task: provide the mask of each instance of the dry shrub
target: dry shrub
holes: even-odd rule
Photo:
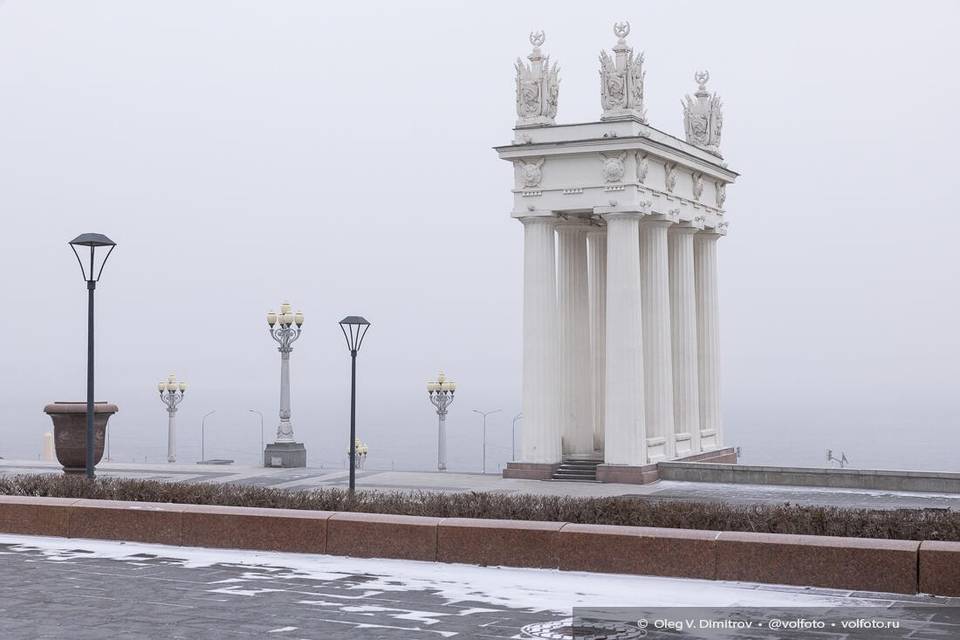
[[[662,500],[642,497],[602,497],[596,498],[469,492],[458,493],[357,491],[352,497],[346,489],[330,488],[296,491],[236,484],[168,483],[151,480],[104,478],[89,482],[83,477],[60,475],[22,475],[0,477],[0,494],[30,496],[82,498],[150,502],[240,506],[416,515],[427,516],[549,521],[711,530],[763,532],[892,539],[960,541],[960,513],[939,509],[876,510],[782,504],[741,505]]]

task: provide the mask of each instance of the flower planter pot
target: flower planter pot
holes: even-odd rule
[[[65,473],[84,473],[86,466],[86,430],[87,406],[85,402],[56,402],[45,406],[44,410],[53,420],[55,450],[58,461],[62,464]],[[106,428],[109,417],[118,411],[117,405],[98,401],[94,406],[94,465],[98,464],[103,456]]]

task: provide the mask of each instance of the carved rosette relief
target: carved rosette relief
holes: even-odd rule
[[[705,86],[710,77],[708,71],[698,71],[695,75],[695,79],[698,84],[698,90],[693,97],[688,95],[682,102],[684,113],[684,125],[686,137],[686,141],[715,155],[720,156],[719,148],[721,139],[723,119],[722,112],[722,102],[718,95],[708,92]]]
[[[525,188],[533,188],[538,187],[542,179],[542,169],[544,162],[544,158],[539,158],[532,160],[519,160],[515,163],[517,170],[517,174],[520,185]]]
[[[716,204],[718,208],[723,208],[726,197],[726,183],[716,183]]]
[[[699,201],[701,197],[703,191],[704,185],[703,177],[701,173],[694,173],[692,176],[692,189],[693,195],[695,200]]]
[[[530,40],[534,50],[527,56],[530,63],[524,63],[519,57],[515,63],[516,75],[516,107],[518,116],[517,125],[553,125],[557,110],[559,86],[558,67],[555,62],[552,66],[548,56],[544,56],[539,48],[545,41],[544,31],[530,33]]]
[[[604,119],[631,116],[637,117],[641,122],[646,122],[646,115],[643,101],[644,95],[644,87],[643,54],[634,55],[633,49],[626,44],[625,38],[630,32],[630,22],[623,22],[614,24],[614,32],[619,41],[613,48],[614,55],[612,59],[606,51],[600,53],[601,100]]]
[[[679,175],[679,171],[677,167],[676,163],[664,163],[665,181],[665,190],[672,194],[676,186]]]
[[[602,171],[604,180],[608,183],[614,183],[622,181],[625,171],[625,167],[624,163],[626,158],[626,152],[621,152],[615,155],[601,154],[603,160]]]
[[[649,161],[646,154],[637,151],[636,158],[636,174],[637,182],[644,185],[649,169]]]

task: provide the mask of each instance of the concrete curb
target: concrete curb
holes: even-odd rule
[[[753,582],[912,594],[919,592],[960,597],[960,543],[851,538],[499,520],[424,517],[396,515],[11,496],[0,496],[0,533],[156,543],[178,546],[195,546],[417,560]]]

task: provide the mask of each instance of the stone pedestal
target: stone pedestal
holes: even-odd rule
[[[306,467],[306,450],[302,443],[291,442],[293,443],[273,443],[266,445],[264,453],[264,467],[299,468]]]

